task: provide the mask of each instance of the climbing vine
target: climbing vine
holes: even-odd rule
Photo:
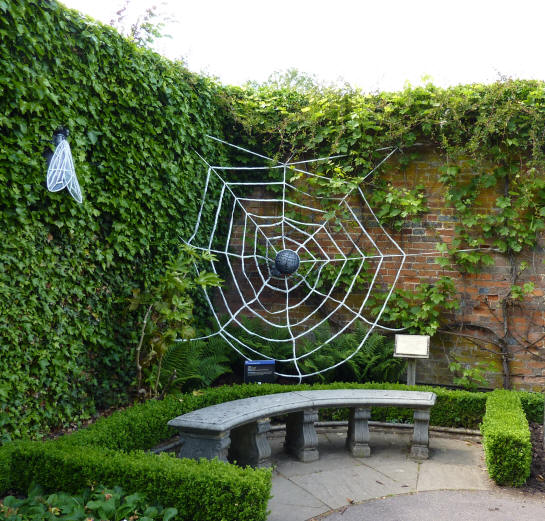
[[[349,88],[327,88],[308,81],[294,82],[292,74],[285,85],[278,76],[270,83],[230,89],[233,117],[250,145],[262,144],[265,152],[278,158],[322,156],[344,154],[334,163],[321,166],[321,173],[329,176],[333,182],[349,182],[363,187],[382,223],[392,229],[400,229],[407,219],[419,218],[427,210],[426,193],[419,186],[399,188],[388,184],[389,172],[394,167],[402,175],[405,168],[421,156],[422,151],[433,149],[441,156],[440,181],[444,186],[445,201],[455,209],[455,235],[451,242],[437,245],[444,256],[437,260],[444,269],[455,268],[463,274],[475,273],[493,264],[498,254],[505,256],[511,266],[509,286],[499,297],[498,303],[483,299],[493,318],[501,327],[501,334],[477,325],[478,334],[466,321],[456,324],[456,331],[484,348],[487,340],[500,348],[506,388],[510,385],[509,364],[515,351],[535,348],[536,342],[514,329],[512,315],[534,292],[533,282],[521,280],[521,253],[535,248],[545,225],[545,83],[538,81],[507,80],[488,85],[460,86],[444,89],[429,85],[407,89],[397,93],[366,94]],[[409,324],[417,316],[418,323],[431,333],[439,327],[437,309],[453,311],[449,304],[452,295],[446,285],[442,294],[445,300],[429,314],[425,303],[415,296],[430,291],[428,285],[419,285],[412,294],[395,294],[384,314],[399,325]],[[393,148],[401,152],[364,182],[363,177]]]
[[[0,185],[0,216],[2,235],[0,250],[0,440],[28,436],[87,418],[97,410],[127,399],[134,374],[132,362],[144,313],[126,311],[131,289],[150,290],[180,247],[180,237],[193,227],[204,180],[193,148],[212,158],[219,157],[215,147],[202,137],[208,133],[220,134],[224,118],[218,87],[209,80],[190,73],[179,64],[171,63],[121,37],[111,28],[92,22],[52,1],[0,1]],[[84,196],[83,204],[78,205],[63,192],[49,193],[45,186],[45,151],[50,150],[53,131],[61,125],[68,125],[75,166]],[[204,209],[203,219],[210,220],[213,209]],[[195,314],[202,320],[204,308],[196,306]]]

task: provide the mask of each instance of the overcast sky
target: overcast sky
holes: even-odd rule
[[[224,83],[241,84],[249,80],[264,81],[272,72],[292,68],[315,75],[324,82],[346,81],[366,91],[402,89],[405,83],[420,84],[424,76],[441,86],[479,82],[490,82],[502,77],[545,79],[545,2],[537,0],[471,0],[386,0],[369,2],[365,0],[163,0],[131,0],[130,11],[134,16],[152,5],[178,21],[164,30],[173,37],[158,43],[159,51],[171,58],[183,57],[191,70],[217,76]],[[63,0],[64,4],[105,22],[112,19],[125,0]]]

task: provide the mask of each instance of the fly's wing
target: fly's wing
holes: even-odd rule
[[[76,201],[81,204],[82,202],[82,195],[78,180],[74,171],[73,175],[72,176],[67,185],[67,188],[69,192]]]
[[[75,173],[71,155],[70,146],[66,140],[62,140],[56,148],[48,168],[47,175],[47,189],[52,192],[56,192],[61,190],[66,187],[71,178]]]
[[[82,203],[82,196],[80,187],[76,176],[70,147],[67,140],[62,140],[57,147],[55,151],[49,166],[47,176],[47,189],[53,192],[59,191],[66,187],[71,195],[78,203]]]

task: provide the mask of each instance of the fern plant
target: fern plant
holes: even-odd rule
[[[204,341],[194,341],[176,342],[171,345],[164,356],[160,378],[160,382],[164,393],[170,389],[175,388],[185,391],[208,386],[221,376],[232,371],[229,365],[230,360],[228,354],[229,346],[220,337],[214,337]]]
[[[352,382],[394,382],[399,381],[407,366],[404,359],[393,357],[393,340],[378,333],[371,334],[358,352],[353,354],[364,338],[368,330],[364,323],[356,323],[354,330],[340,335],[329,341],[333,335],[331,326],[326,323],[318,327],[296,348],[299,355],[309,353],[324,343],[321,348],[299,360],[299,365],[305,374],[317,372],[338,363],[337,367],[313,377],[313,381],[320,381],[325,383],[337,381]],[[257,318],[242,318],[241,323],[246,329],[260,336],[253,335],[242,328],[233,326],[228,328],[228,332],[255,351],[276,360],[287,359],[293,357],[292,344],[286,329],[269,327]],[[297,374],[292,364],[280,364],[276,365],[278,371],[285,374]],[[241,365],[240,356],[231,353],[231,363]],[[244,350],[245,354],[251,357],[261,358],[261,356]],[[259,336],[280,340],[280,342],[271,342]],[[228,347],[223,339],[216,340]]]
[[[391,339],[377,333],[371,334],[357,353],[353,354],[356,348],[362,341],[367,333],[367,327],[362,323],[358,323],[353,331],[340,335],[307,358],[303,359],[301,365],[305,372],[316,372],[335,364],[340,363],[337,367],[316,376],[317,380],[326,383],[337,381],[348,381],[364,382],[368,381],[383,382],[395,382],[399,380],[405,370],[406,364],[403,359],[393,357],[393,343]],[[304,342],[302,347],[307,353],[333,336],[329,324],[325,324],[316,329],[313,341]]]

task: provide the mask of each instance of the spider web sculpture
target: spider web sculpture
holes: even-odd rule
[[[254,348],[256,343],[242,339],[237,331],[244,332],[244,337],[279,345],[291,344],[291,357],[274,357],[276,362],[293,365],[296,374],[277,372],[278,376],[302,380],[334,368],[349,360],[360,350],[376,327],[393,331],[401,330],[378,325],[381,317],[398,280],[407,255],[380,223],[359,185],[333,196],[323,188],[331,179],[306,169],[314,164],[333,160],[341,156],[282,163],[218,139],[208,136],[223,144],[273,163],[273,166],[213,166],[199,155],[208,168],[202,200],[194,232],[186,243],[197,249],[213,253],[217,259],[210,261],[211,271],[217,274],[222,262],[226,268],[229,288],[217,288],[215,297],[203,290],[217,326],[217,331],[200,339],[219,335],[246,360],[273,357]],[[368,328],[361,341],[345,359],[328,367],[305,373],[301,366],[304,359],[311,356],[351,327],[357,321],[363,321]],[[333,319],[335,315],[342,315],[342,325],[320,345],[309,348],[302,347],[321,325]],[[380,309],[369,318],[366,308],[373,290],[385,293]],[[201,221],[204,207],[216,207],[212,228],[208,233]],[[390,273],[389,290],[377,285],[381,271]],[[228,175],[234,172],[251,178],[246,181],[228,181]],[[264,327],[254,331],[242,317],[251,317]],[[219,199],[210,200],[211,185],[220,186]],[[398,149],[393,149],[364,179],[369,176]],[[354,206],[353,199],[357,196],[362,203]],[[226,223],[228,232],[217,232]],[[380,241],[371,234],[380,231]],[[281,334],[263,333],[280,330]],[[262,180],[267,173],[272,180]]]

